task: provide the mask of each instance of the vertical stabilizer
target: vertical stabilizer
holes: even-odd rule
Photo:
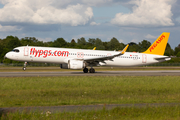
[[[159,39],[155,39],[157,40],[144,52],[142,53],[149,54],[164,55],[164,54],[166,47],[169,37],[170,33],[166,32],[164,32],[157,38]]]

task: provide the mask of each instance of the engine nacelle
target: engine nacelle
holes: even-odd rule
[[[66,63],[62,64],[60,64],[60,68],[63,69],[69,69],[68,66],[68,64]]]
[[[63,69],[81,69],[85,67],[85,65],[84,61],[76,60],[68,60],[68,63],[61,64],[60,67]]]

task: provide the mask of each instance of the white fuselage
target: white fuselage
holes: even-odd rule
[[[6,55],[6,57],[12,60],[28,62],[34,62],[53,63],[57,63],[59,64],[68,63],[68,60],[78,59],[82,59],[84,60],[92,58],[98,58],[113,55],[115,55],[119,53],[119,51],[111,51],[93,50],[77,49],[63,48],[43,47],[23,46],[22,47],[18,47],[14,49],[15,51],[8,52]],[[153,59],[156,58],[161,58],[165,56],[158,55],[148,54],[129,52],[124,52],[126,53],[122,55],[114,58],[111,60],[105,60],[104,62],[100,62],[99,65],[114,66],[139,66],[156,63],[165,61],[164,59],[160,60]]]

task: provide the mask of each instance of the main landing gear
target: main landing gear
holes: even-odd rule
[[[25,62],[24,65],[23,69],[25,72],[26,68],[27,62]]]
[[[88,68],[85,67],[83,70],[84,73],[88,73]]]
[[[95,69],[91,67],[89,70],[90,73],[95,73]]]
[[[91,67],[89,70],[89,73],[95,73],[95,69]],[[84,73],[88,73],[88,68],[85,67],[83,70]]]

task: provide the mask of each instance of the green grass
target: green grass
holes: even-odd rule
[[[175,106],[173,107],[148,107],[138,108],[134,107],[128,108],[117,108],[110,110],[102,109],[104,110],[96,111],[89,111],[72,113],[68,112],[60,113],[51,113],[51,111],[47,111],[44,113],[35,112],[31,113],[27,113],[25,112],[21,113],[15,112],[17,113],[11,113],[3,114],[1,117],[2,120],[23,120],[21,119],[28,120],[36,120],[34,119],[43,120],[86,120],[116,120],[120,119],[125,120],[143,120],[141,119],[148,120],[179,120],[180,118],[180,106]]]
[[[31,106],[46,106],[69,105],[77,105],[100,104],[112,104],[135,103],[180,103],[180,80],[179,76],[149,76],[151,77],[143,76],[135,76],[137,77],[129,76],[84,76],[74,76],[68,77],[63,76],[59,77],[0,77],[0,107]]]

